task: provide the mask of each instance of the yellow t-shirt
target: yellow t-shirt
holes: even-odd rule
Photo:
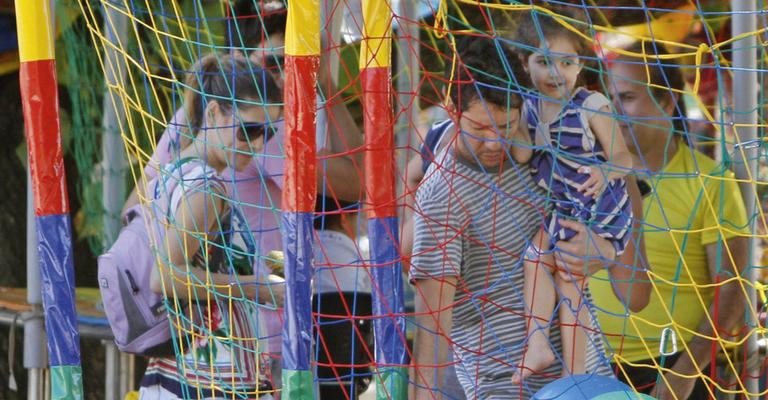
[[[733,179],[734,174],[707,156],[680,143],[677,151],[662,171],[649,181],[654,191],[644,199],[643,227],[647,256],[655,279],[648,306],[640,312],[633,314],[614,296],[606,270],[594,275],[589,284],[597,310],[598,320],[608,343],[607,351],[619,354],[625,360],[633,362],[659,357],[659,339],[665,326],[673,328],[677,336],[678,351],[683,350],[683,344],[691,340],[712,301],[713,289],[699,286],[711,283],[707,261],[706,246],[748,232],[746,212],[738,185]],[[722,252],[728,251],[722,246]]]

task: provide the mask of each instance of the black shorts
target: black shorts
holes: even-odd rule
[[[317,365],[316,375],[318,380],[321,399],[335,399],[354,398],[367,389],[371,379],[371,362],[374,356],[372,313],[371,295],[367,293],[321,293],[313,296],[313,317],[315,321],[314,355]]]

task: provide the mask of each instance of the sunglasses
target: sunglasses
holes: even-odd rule
[[[275,136],[276,132],[276,128],[269,122],[255,123],[247,123],[243,122],[236,128],[236,139],[241,142],[250,142],[259,138],[259,137],[263,137],[265,143]]]

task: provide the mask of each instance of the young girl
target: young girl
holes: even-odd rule
[[[195,125],[195,139],[178,154],[178,159],[162,166],[158,175],[147,187],[153,217],[151,223],[161,240],[155,243],[159,253],[159,265],[151,275],[152,289],[165,295],[173,306],[168,309],[178,335],[175,339],[176,357],[151,358],[141,383],[140,396],[142,400],[163,400],[185,398],[250,398],[271,399],[274,390],[268,376],[268,362],[263,355],[264,345],[259,303],[276,303],[263,276],[255,275],[253,258],[257,251],[239,205],[228,192],[220,175],[227,167],[239,172],[250,163],[255,152],[261,151],[274,130],[272,123],[280,116],[280,91],[269,74],[257,67],[250,67],[244,60],[227,56],[209,55],[198,62],[186,98],[187,105],[200,112],[201,122]]]
[[[586,330],[591,326],[589,314],[582,300],[586,283],[585,276],[576,276],[558,267],[552,250],[556,242],[570,239],[576,233],[560,225],[561,218],[583,221],[595,232],[613,243],[617,255],[623,252],[631,232],[632,212],[624,178],[632,167],[631,158],[616,121],[612,119],[609,100],[600,93],[590,91],[579,85],[580,74],[584,68],[584,57],[589,53],[588,43],[560,22],[574,22],[573,18],[558,19],[534,10],[520,20],[517,39],[520,43],[520,58],[537,93],[526,100],[526,112],[521,129],[529,130],[522,135],[533,142],[533,150],[517,145],[512,153],[518,163],[530,162],[536,183],[547,191],[552,207],[543,227],[536,235],[526,251],[524,266],[524,297],[532,312],[527,328],[528,342],[520,367],[513,377],[513,383],[518,384],[533,372],[543,370],[556,360],[549,343],[549,330],[557,297],[561,300],[558,307],[563,347],[564,374],[582,374],[585,368]]]

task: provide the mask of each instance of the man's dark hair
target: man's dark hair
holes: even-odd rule
[[[448,95],[457,111],[461,112],[466,110],[472,102],[479,101],[505,108],[520,108],[522,104],[521,90],[526,87],[525,73],[520,62],[507,45],[497,38],[481,37],[468,37],[457,44],[457,56],[454,68],[447,68],[446,72],[449,86]]]
[[[318,193],[316,198],[316,202],[314,222],[314,226],[315,230],[340,230],[343,228],[342,221],[342,213],[352,213],[356,211],[357,207],[357,203],[348,202]]]
[[[287,19],[287,9],[284,0],[239,0],[233,6],[231,15],[227,20],[227,32],[225,32],[228,46],[234,48],[255,48],[270,35],[285,34]]]

